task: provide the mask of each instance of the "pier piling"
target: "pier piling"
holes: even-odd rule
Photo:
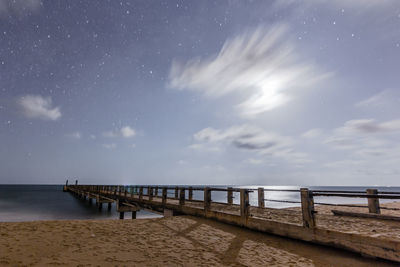
[[[246,219],[249,215],[250,213],[249,206],[250,208],[249,201],[249,194],[248,190],[244,189],[240,189],[240,217],[241,215],[242,219]]]
[[[177,187],[175,187],[175,199],[178,199],[178,192],[179,188]]]
[[[205,187],[204,190],[204,210],[207,212],[209,210],[211,203],[211,191],[209,187]]]
[[[314,202],[312,194],[307,188],[302,188],[300,189],[301,195],[302,216],[303,220],[303,226],[307,228],[314,228],[315,226],[315,219],[314,212],[315,214],[314,207]]]
[[[368,198],[368,205],[369,213],[381,214],[380,209],[379,199],[377,198]],[[376,189],[367,189],[366,191],[367,195],[376,195],[378,194],[378,190]]]
[[[165,206],[167,201],[167,188],[165,187],[163,187],[162,192],[162,206]]]
[[[192,201],[193,199],[193,187],[189,187],[188,197],[189,201]]]
[[[258,207],[263,208],[265,207],[264,192],[264,188],[260,187],[258,189]]]
[[[227,192],[227,203],[230,205],[234,204],[233,203],[233,189],[232,187],[228,187]]]
[[[183,187],[181,188],[180,189],[180,194],[179,201],[179,205],[184,205],[185,203],[185,188]]]

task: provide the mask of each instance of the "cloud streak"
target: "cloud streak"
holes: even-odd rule
[[[251,152],[268,157],[269,156],[280,158],[293,162],[302,163],[308,162],[307,155],[295,152],[293,148],[294,142],[291,137],[282,136],[272,133],[267,132],[257,127],[246,125],[239,126],[235,126],[225,129],[206,128],[194,134],[194,140],[198,143],[191,145],[191,147],[195,146],[196,148],[200,147],[202,151],[210,151],[214,146],[216,149],[220,146],[230,146],[243,151]]]
[[[13,15],[20,16],[27,14],[31,12],[37,12],[40,8],[42,4],[42,0],[0,0],[0,17],[5,16]]]
[[[388,89],[380,92],[374,95],[355,104],[355,107],[364,109],[373,108],[385,109],[392,108],[397,108],[400,104],[400,92],[397,90],[392,90]]]
[[[26,95],[19,98],[17,102],[22,109],[23,114],[28,118],[32,118],[46,120],[52,120],[54,121],[59,119],[62,115],[59,107],[53,107],[52,101],[52,97],[43,97],[39,95]]]
[[[335,131],[337,134],[344,135],[368,134],[385,133],[400,131],[400,120],[394,120],[383,122],[378,122],[373,119],[362,119],[358,120],[352,120],[345,122],[344,126],[336,129]]]
[[[103,135],[105,137],[113,138],[118,137],[131,138],[135,136],[136,135],[136,131],[132,128],[129,126],[125,126],[118,129],[117,129],[113,131],[104,132]]]
[[[77,131],[75,132],[74,132],[66,134],[67,137],[74,139],[80,139],[82,138],[82,134],[78,131]]]
[[[301,58],[295,48],[294,43],[290,41],[290,35],[287,25],[274,25],[268,30],[263,27],[259,27],[252,31],[248,31],[232,39],[227,40],[217,55],[206,58],[195,58],[185,63],[174,61],[171,67],[169,77],[169,86],[181,90],[199,91],[209,98],[216,98],[235,93],[240,96],[241,100],[236,106],[241,116],[246,117],[252,117],[280,106],[290,101],[290,91],[299,88],[310,87],[330,75],[319,72],[313,64]]]
[[[115,143],[112,143],[108,144],[103,144],[102,146],[106,149],[115,149],[116,148],[116,144]]]

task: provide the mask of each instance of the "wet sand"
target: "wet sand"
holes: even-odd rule
[[[201,218],[186,216],[177,216],[168,218],[154,219],[126,220],[106,220],[44,221],[9,223],[0,223],[0,265],[5,266],[156,266],[379,266],[397,266],[389,262],[363,258],[356,254],[344,251],[293,240],[286,239],[233,226]]]

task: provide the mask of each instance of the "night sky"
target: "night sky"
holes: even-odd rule
[[[275,1],[156,1],[0,0],[0,183],[47,183],[58,184],[77,179],[82,183],[137,184],[238,184],[291,185],[400,185],[400,0]]]

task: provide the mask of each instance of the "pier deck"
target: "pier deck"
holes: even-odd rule
[[[132,218],[136,218],[136,211],[142,208],[164,213],[166,215],[175,215],[184,214],[203,217],[251,229],[296,239],[340,248],[359,253],[366,256],[380,258],[400,262],[400,222],[395,220],[387,220],[349,216],[336,216],[331,213],[320,211],[318,206],[314,207],[313,193],[305,189],[300,192],[302,196],[301,200],[302,208],[276,209],[264,207],[263,191],[259,191],[259,207],[249,206],[249,189],[233,189],[180,187],[175,189],[175,197],[170,197],[167,190],[172,188],[149,187],[101,186],[73,185],[64,187],[64,191],[69,191],[81,197],[95,198],[98,202],[100,209],[102,201],[108,202],[117,201],[117,209],[120,213],[120,219],[124,216],[124,212],[132,212]],[[227,203],[212,202],[210,193],[214,191],[227,191]],[[379,205],[376,201],[379,197],[367,197],[370,211],[377,207],[379,212]],[[195,200],[193,197],[193,190],[204,190],[204,200]],[[240,192],[240,204],[233,204],[232,198],[232,192]],[[148,191],[144,194],[144,188]]]

